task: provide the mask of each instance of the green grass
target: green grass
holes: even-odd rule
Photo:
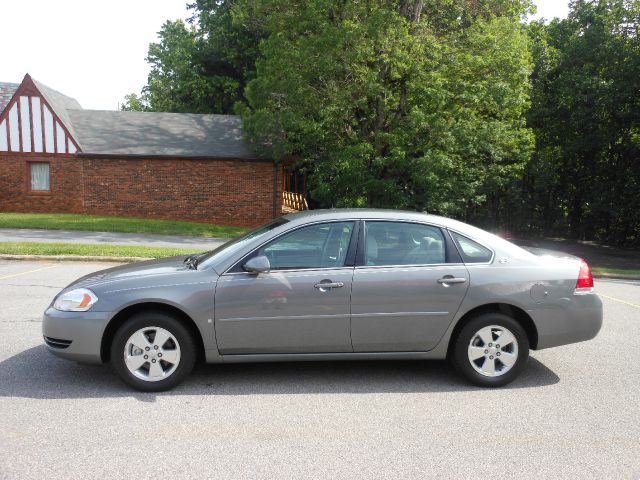
[[[592,272],[595,274],[604,274],[619,275],[640,276],[640,269],[630,268],[623,268],[601,267],[592,267]]]
[[[229,238],[236,237],[246,232],[247,228],[183,221],[143,219],[138,218],[116,217],[70,214],[38,214],[16,213],[0,213],[0,228],[21,228],[57,230],[91,231],[173,235],[201,236],[211,238]]]
[[[21,255],[59,255],[92,256],[132,257],[153,258],[160,258],[191,253],[195,253],[194,249],[189,249],[158,247],[151,247],[104,245],[74,244],[60,243],[35,243],[13,242],[0,242],[0,254]]]

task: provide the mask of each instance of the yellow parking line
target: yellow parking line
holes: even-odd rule
[[[45,267],[44,267],[27,271],[0,277],[0,280],[2,280],[19,276],[44,270],[54,268],[58,265],[50,265]]]
[[[628,302],[617,298],[602,294],[603,293],[598,293],[598,295],[627,305],[640,309],[640,305]]]

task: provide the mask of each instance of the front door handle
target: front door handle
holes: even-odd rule
[[[343,282],[321,282],[314,285],[314,288],[324,291],[334,288],[341,288],[345,285],[344,284]]]
[[[466,283],[467,279],[463,277],[454,277],[450,275],[447,275],[437,280],[438,283],[443,285],[443,286],[447,287],[452,284]]]

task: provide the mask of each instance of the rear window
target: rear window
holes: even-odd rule
[[[465,263],[486,263],[491,261],[493,255],[492,251],[476,242],[464,236],[454,232],[451,232],[452,236]]]

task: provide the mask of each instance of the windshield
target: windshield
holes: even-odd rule
[[[289,222],[284,218],[278,218],[267,224],[257,228],[244,235],[224,244],[217,248],[204,254],[198,258],[198,263],[200,264],[211,261],[216,262],[222,261],[235,253],[257,238],[262,236],[274,229]]]

